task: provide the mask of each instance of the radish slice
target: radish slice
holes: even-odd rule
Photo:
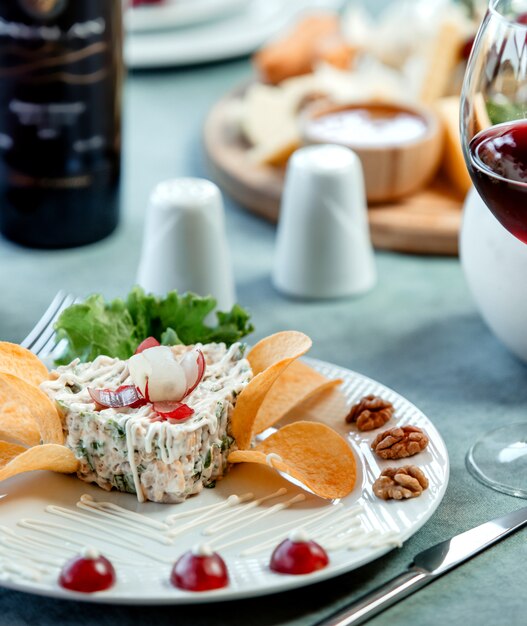
[[[179,402],[155,402],[152,407],[160,417],[164,419],[174,419],[180,421],[189,418],[194,414],[194,410],[187,405]]]
[[[139,354],[145,350],[149,348],[156,347],[161,345],[159,341],[156,338],[151,336],[143,340],[136,349],[135,353],[133,354]]]
[[[98,389],[88,388],[88,391],[92,399],[99,405],[105,408],[117,408],[132,407],[134,408],[145,404],[145,400],[140,396],[136,387],[132,385],[123,385],[116,390],[104,389]]]
[[[128,362],[128,367],[132,381],[138,389],[141,395],[151,402],[180,402],[195,389],[204,376],[206,363],[202,351],[195,348],[184,354],[181,361],[177,360],[170,347],[165,346],[155,346],[131,357]]]
[[[188,386],[184,372],[169,346],[158,346],[145,349],[142,353],[132,356],[128,362],[128,367],[132,381],[139,390],[142,395],[152,402],[163,401],[179,401],[184,398]]]
[[[185,396],[188,396],[197,386],[202,379],[204,375],[206,365],[204,356],[201,350],[197,349],[193,349],[185,354],[180,362],[180,364],[184,371],[187,383],[187,388]]]

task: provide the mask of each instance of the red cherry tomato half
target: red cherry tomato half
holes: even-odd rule
[[[60,574],[59,580],[59,584],[63,587],[70,590],[86,593],[92,593],[109,589],[116,583],[116,576],[115,571],[110,561],[100,554],[95,558],[90,558],[82,556],[75,557],[66,563]]]
[[[143,340],[136,349],[135,353],[133,354],[138,354],[142,352],[147,349],[154,347],[157,347],[161,345],[159,341],[154,337],[151,336]]]
[[[294,542],[288,538],[277,546],[272,555],[270,565],[270,569],[278,573],[296,575],[307,574],[322,569],[328,565],[329,561],[327,553],[320,545],[313,541]]]
[[[196,592],[207,591],[222,588],[229,584],[229,577],[226,565],[222,558],[216,553],[209,555],[198,555],[189,550],[180,557],[173,567],[170,580],[173,585],[184,590]]]

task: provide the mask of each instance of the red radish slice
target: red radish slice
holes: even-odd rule
[[[173,419],[181,421],[190,417],[194,414],[194,410],[187,405],[179,402],[153,402],[153,408],[160,417],[166,419]]]
[[[149,402],[147,398],[142,397],[140,391],[132,385],[123,385],[116,389],[116,393],[120,393],[127,390],[129,388],[135,388],[139,397],[139,399],[132,404],[129,405],[130,408],[139,408],[145,405]]]
[[[185,354],[179,363],[184,370],[187,383],[187,388],[185,396],[188,396],[197,386],[202,379],[204,375],[206,365],[203,353],[198,349],[193,349]]]
[[[118,408],[142,406],[146,401],[140,396],[136,387],[132,385],[123,385],[116,390],[104,389],[98,389],[88,388],[88,391],[92,399],[99,405],[105,408]]]
[[[144,394],[147,401],[148,402],[150,402],[149,389],[149,380],[147,376],[145,386],[145,394]]]
[[[161,345],[160,343],[155,337],[151,336],[143,340],[136,349],[135,353],[133,354],[138,354],[149,348],[156,347]]]

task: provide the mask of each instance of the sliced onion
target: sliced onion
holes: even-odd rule
[[[201,350],[195,348],[185,353],[185,354],[180,362],[180,364],[184,371],[187,383],[187,388],[185,396],[188,396],[197,386],[201,381],[204,375],[206,364],[204,356]]]
[[[194,414],[194,410],[187,405],[179,402],[153,402],[153,408],[160,417],[164,419],[172,419],[180,421],[184,420],[190,417]]]
[[[155,337],[151,336],[142,341],[136,349],[134,354],[139,354],[145,350],[149,348],[156,347],[162,344],[158,341]]]
[[[105,408],[119,408],[130,407],[135,408],[143,405],[147,402],[139,393],[138,389],[132,385],[124,385],[115,390],[87,388],[90,396],[97,404]]]

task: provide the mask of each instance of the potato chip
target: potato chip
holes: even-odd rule
[[[295,331],[283,331],[267,337],[258,342],[247,354],[247,358],[251,366],[254,375],[259,374],[275,363],[292,357],[297,358],[307,352],[310,348],[312,344],[311,339],[301,332]]]
[[[13,440],[30,447],[35,445],[39,445],[41,437],[37,424],[30,412],[25,406],[18,405],[14,402],[9,402],[0,406],[0,439]]]
[[[78,461],[72,451],[64,446],[55,444],[46,444],[33,447],[29,449],[22,449],[23,451],[9,460],[7,452],[11,449],[7,447],[14,445],[0,442],[0,481],[21,473],[37,470],[49,470],[62,473],[72,473],[76,471],[78,466]],[[3,459],[7,459],[8,463],[2,462]]]
[[[26,451],[26,448],[17,444],[12,443],[4,441],[0,441],[0,469],[7,465],[10,461],[19,455]]]
[[[356,464],[354,454],[344,438],[324,424],[300,421],[283,427],[250,450],[238,450],[231,453],[228,458],[229,462],[236,463],[248,462],[269,465],[285,473],[298,480],[316,494],[323,498],[332,499],[344,497],[352,491],[356,480]]]
[[[300,361],[295,361],[277,379],[266,396],[257,414],[253,427],[253,434],[258,434],[280,421],[284,416],[301,403],[342,383],[340,379],[330,380],[325,377],[306,364]]]
[[[0,406],[13,403],[27,408],[37,424],[41,438],[44,443],[55,443],[59,444],[63,443],[63,432],[60,417],[54,404],[45,393],[36,387],[11,374],[0,374]]]
[[[31,384],[37,386],[44,381],[49,379],[49,371],[36,355],[19,345],[7,342],[0,342],[0,372],[14,375]]]
[[[271,336],[259,342],[247,356],[256,375],[244,389],[237,399],[231,422],[231,430],[239,448],[243,449],[249,447],[252,437],[254,420],[265,397],[273,384],[286,368],[297,358],[306,352],[311,347],[311,340],[306,335],[296,332],[283,332]]]

